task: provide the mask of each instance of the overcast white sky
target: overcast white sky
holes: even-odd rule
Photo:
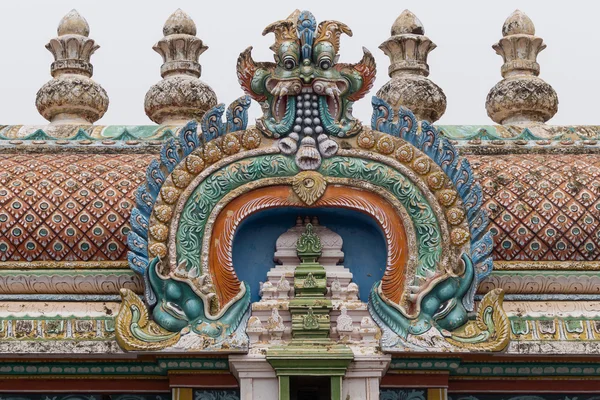
[[[430,76],[446,93],[448,104],[446,112],[438,124],[491,124],[485,110],[485,99],[489,90],[500,78],[501,59],[490,46],[500,39],[503,21],[518,7],[534,21],[537,35],[543,38],[548,48],[540,53],[541,77],[554,87],[559,97],[559,113],[549,122],[553,124],[599,124],[597,95],[600,91],[599,52],[600,33],[597,20],[600,4],[596,1],[513,0],[491,1],[471,0],[401,1],[375,0],[353,1],[309,0],[298,1],[218,0],[144,0],[60,0],[44,1],[24,0],[14,1],[0,0],[0,46],[3,55],[0,64],[0,124],[45,124],[35,107],[35,92],[50,78],[49,67],[54,58],[44,46],[56,33],[57,23],[74,7],[87,19],[91,30],[90,36],[102,47],[93,55],[94,79],[106,89],[110,98],[110,107],[98,124],[138,125],[153,124],[144,113],[143,102],[147,89],[160,79],[161,57],[151,49],[153,44],[162,37],[162,26],[174,9],[181,8],[193,18],[197,25],[197,34],[210,48],[200,58],[203,70],[201,79],[210,84],[217,94],[219,101],[227,104],[243,94],[237,82],[235,67],[237,57],[246,47],[252,45],[255,60],[272,61],[272,53],[268,48],[273,42],[272,35],[261,37],[262,29],[271,22],[287,17],[295,8],[312,10],[317,20],[336,19],[350,26],[355,36],[342,38],[340,62],[354,62],[360,59],[363,46],[371,50],[377,61],[378,73],[372,95],[388,80],[387,71],[389,60],[377,46],[389,37],[392,22],[406,8],[415,13],[424,24],[426,33],[438,46],[429,56]],[[370,95],[354,105],[354,114],[365,122],[371,118]],[[256,102],[251,109],[251,122],[261,113]]]

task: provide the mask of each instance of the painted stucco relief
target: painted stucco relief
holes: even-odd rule
[[[249,343],[246,326],[250,313],[250,286],[238,278],[232,255],[234,238],[241,221],[262,210],[280,208],[351,209],[372,217],[384,234],[387,251],[387,266],[371,293],[367,308],[383,333],[380,343],[385,351],[501,350],[509,342],[508,320],[502,309],[502,290],[491,291],[475,309],[474,296],[479,282],[490,274],[492,242],[486,212],[482,209],[483,195],[467,160],[460,157],[454,147],[426,122],[419,123],[408,109],[393,110],[382,100],[373,97],[374,115],[369,129],[351,115],[351,103],[365,96],[372,84],[376,65],[368,50],[359,64],[337,64],[341,33],[351,34],[349,27],[337,21],[323,21],[318,26],[311,13],[303,11],[268,26],[264,33],[275,33],[275,63],[256,63],[247,49],[238,60],[238,79],[248,95],[234,102],[226,112],[222,104],[206,112],[199,124],[190,121],[177,138],[165,141],[159,158],[148,165],[145,184],[137,190],[137,208],[131,213],[129,264],[144,281],[144,303],[126,289],[121,290],[124,302],[115,325],[119,342],[125,350],[247,351]],[[262,103],[264,114],[255,127],[247,127],[247,111],[251,97]],[[476,309],[476,316],[470,319],[468,313]],[[344,330],[343,317],[338,328]]]

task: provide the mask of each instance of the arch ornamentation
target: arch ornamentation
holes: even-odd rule
[[[468,163],[444,137],[425,121],[419,123],[408,109],[393,110],[382,99],[372,98],[374,112],[370,129],[351,116],[351,103],[366,95],[374,76],[374,61],[367,50],[360,63],[334,65],[335,73],[324,75],[310,85],[268,63],[254,63],[248,49],[238,59],[238,78],[248,95],[237,100],[226,111],[222,104],[207,112],[199,126],[194,120],[181,129],[178,138],[164,142],[159,158],[148,165],[146,183],[137,191],[137,206],[131,217],[132,230],[128,238],[130,267],[144,278],[145,288],[143,301],[126,289],[121,290],[123,302],[118,315],[116,329],[118,342],[125,350],[206,351],[248,351],[248,338],[245,331],[250,312],[250,291],[248,285],[238,279],[231,255],[233,238],[241,220],[262,209],[278,207],[337,207],[355,209],[373,217],[384,233],[388,252],[386,271],[372,289],[368,305],[370,313],[382,332],[381,344],[384,350],[451,351],[499,351],[508,344],[508,320],[502,309],[502,292],[492,290],[480,303],[474,320],[467,313],[475,309],[474,298],[477,285],[492,270],[492,239],[487,231],[488,219],[481,207],[482,193]],[[303,107],[320,116],[318,124],[310,129],[295,126],[290,115]],[[265,114],[254,127],[246,127],[250,97],[262,103]],[[338,52],[340,35],[328,48],[324,36],[318,49]],[[312,129],[320,130],[315,141]]]

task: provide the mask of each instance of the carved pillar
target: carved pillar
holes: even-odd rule
[[[377,354],[372,355],[355,355],[354,360],[348,368],[343,381],[342,394],[342,399],[350,398],[354,398],[366,400],[378,400],[380,391],[380,381],[389,366],[391,359],[391,355]]]
[[[279,392],[279,382],[274,370],[263,355],[252,355],[229,355],[229,361],[230,367],[232,372],[239,382],[240,388],[240,400],[273,400],[273,394]]]

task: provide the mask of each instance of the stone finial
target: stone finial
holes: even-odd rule
[[[535,28],[531,19],[521,11],[516,10],[505,21],[502,30],[503,38],[497,43],[492,46],[496,53],[502,56],[505,61],[500,71],[504,79],[497,83],[489,92],[486,101],[486,109],[489,116],[494,122],[505,125],[525,123],[546,122],[555,115],[558,109],[558,97],[552,86],[547,83],[539,77],[540,67],[536,60],[538,55],[546,46],[541,38],[535,36]]]
[[[102,117],[108,108],[109,100],[106,91],[97,83],[92,80],[93,67],[90,61],[91,56],[99,47],[89,36],[89,26],[87,22],[76,10],[72,10],[60,21],[57,31],[58,37],[50,40],[46,47],[53,55],[55,60],[51,65],[51,74],[54,78],[41,87],[36,96],[36,106],[41,115],[52,123],[69,124],[88,124],[93,123]]]
[[[409,108],[419,120],[436,121],[444,114],[446,107],[446,98],[443,90],[429,79],[429,67],[427,63],[428,54],[437,46],[428,37],[424,36],[424,28],[420,20],[409,10],[405,10],[396,20],[391,29],[391,37],[381,44],[380,48],[390,59],[390,66],[388,72],[391,79],[377,92],[377,96],[389,103],[395,110],[402,106]]]
[[[151,120],[159,124],[177,125],[183,124],[192,119],[201,119],[208,110],[217,105],[217,96],[210,86],[200,80],[201,72],[201,67],[198,61],[201,54],[208,49],[196,35],[196,24],[183,10],[177,9],[167,20],[163,28],[164,37],[153,46],[154,50],[162,56],[163,62],[161,69],[162,80],[150,88],[145,97],[145,112]]]

